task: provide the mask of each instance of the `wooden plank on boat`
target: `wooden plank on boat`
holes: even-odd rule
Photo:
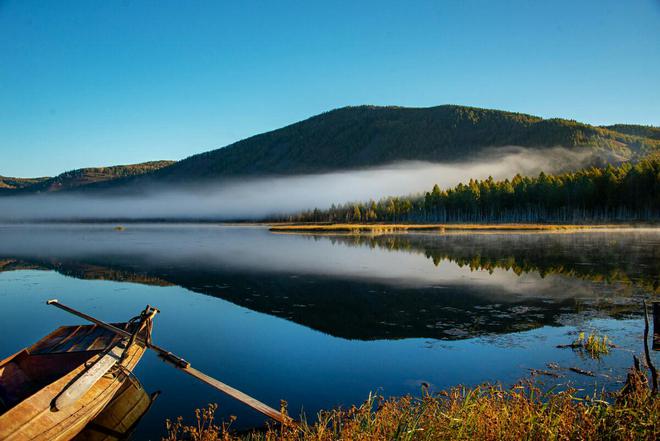
[[[83,326],[76,326],[72,331],[65,335],[61,338],[53,342],[53,344],[48,348],[48,352],[57,352],[57,348],[69,342],[72,338],[77,337],[79,330],[86,328]]]
[[[107,373],[114,365],[120,361],[125,348],[125,343],[121,342],[114,345],[99,359],[89,368],[83,372],[80,376],[63,390],[54,400],[52,406],[52,410],[57,411],[65,408],[75,403]]]
[[[87,344],[87,340],[91,334],[92,336],[96,330],[96,327],[92,327],[87,329],[83,332],[79,332],[75,339],[71,339],[64,344],[59,346],[56,352],[74,352],[79,350],[75,348],[84,348]]]
[[[72,345],[67,349],[67,352],[87,351],[91,349],[88,348],[101,337],[107,335],[108,333],[105,329],[95,326],[91,332],[87,333],[83,339]],[[100,349],[108,348],[108,343],[100,347]]]

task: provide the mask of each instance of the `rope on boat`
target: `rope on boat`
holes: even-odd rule
[[[127,356],[129,348],[134,344],[140,332],[144,326],[146,330],[146,334],[143,339],[147,348],[151,346],[151,335],[153,327],[153,317],[160,311],[148,304],[143,311],[138,315],[130,319],[125,326],[125,330],[133,329],[131,336],[125,349],[122,354],[120,365],[124,361]]]

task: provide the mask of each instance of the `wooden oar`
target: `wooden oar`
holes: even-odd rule
[[[64,409],[77,401],[91,389],[97,381],[107,373],[116,363],[120,361],[124,350],[126,349],[127,341],[123,340],[108,348],[96,362],[86,370],[60,393],[52,402],[51,408],[56,411]]]
[[[162,359],[183,372],[207,384],[249,406],[267,416],[283,424],[289,424],[293,420],[267,405],[244,393],[207,375],[192,367],[189,362],[178,356],[139,337],[135,339],[146,347],[156,352]],[[124,337],[131,338],[132,334],[124,330],[69,307],[61,303],[57,299],[47,300],[47,305],[52,305],[91,322],[99,326]]]

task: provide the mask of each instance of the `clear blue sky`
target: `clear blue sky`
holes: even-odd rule
[[[518,111],[548,117],[560,116],[596,124],[624,122],[660,125],[660,0],[506,1],[270,1],[64,1],[0,1],[0,175],[19,176],[51,175],[79,167],[131,163],[156,159],[180,159],[338,107],[361,104],[427,106],[451,103]]]

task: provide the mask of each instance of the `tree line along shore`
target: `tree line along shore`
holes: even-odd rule
[[[407,229],[431,229],[420,224],[460,223],[519,224],[515,229],[560,229],[559,225],[547,224],[570,224],[574,228],[586,224],[657,222],[660,218],[660,158],[648,158],[634,164],[627,162],[619,166],[593,167],[573,172],[555,175],[540,173],[536,178],[517,175],[511,179],[497,181],[490,177],[484,180],[473,180],[442,191],[437,185],[424,194],[385,198],[378,201],[355,202],[332,206],[327,209],[315,209],[273,219],[281,222],[354,225],[350,229],[363,228],[355,225],[375,223],[398,224],[408,224]],[[327,230],[347,228],[324,226]],[[463,229],[479,229],[474,226],[464,226]],[[457,225],[443,227],[457,229]],[[546,224],[532,226],[528,224]],[[279,226],[273,229],[283,229]]]

